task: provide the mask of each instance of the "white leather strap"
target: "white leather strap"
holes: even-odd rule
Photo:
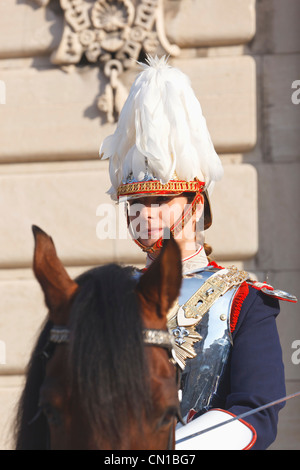
[[[194,433],[201,431],[228,420],[235,416],[230,412],[218,409],[212,409],[201,416],[191,421],[184,426],[180,424],[176,426],[176,450],[248,450],[253,446],[256,440],[256,432],[252,426],[244,421],[237,419],[229,423],[200,435],[179,443],[177,441]]]

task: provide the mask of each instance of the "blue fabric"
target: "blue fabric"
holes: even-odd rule
[[[276,323],[276,317],[279,312],[279,304],[277,300],[270,297],[249,286],[249,293],[243,304],[233,337],[233,346],[224,380],[218,389],[216,407],[218,405],[236,415],[240,414],[280,398],[286,395],[282,353]],[[255,414],[244,419],[254,427],[257,433],[257,440],[252,450],[266,450],[275,439],[277,434],[278,412],[285,404],[281,404]]]

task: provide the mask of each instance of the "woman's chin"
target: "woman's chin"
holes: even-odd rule
[[[160,230],[156,230],[158,231],[153,231],[150,233],[146,235],[142,234],[138,239],[144,246],[149,247],[153,245],[158,239],[162,237],[162,231]]]

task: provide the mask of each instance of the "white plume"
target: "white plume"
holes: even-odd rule
[[[127,180],[129,174],[135,181],[140,181],[149,175],[165,184],[174,177],[180,180],[191,181],[195,178],[205,182],[207,188],[212,182],[219,180],[223,174],[223,170],[221,162],[215,151],[200,104],[193,91],[188,77],[179,70],[168,65],[165,56],[160,59],[148,56],[147,60],[148,64],[140,64],[143,70],[137,77],[131,88],[129,95],[120,114],[118,124],[114,133],[106,138],[101,145],[100,152],[101,158],[110,158],[110,175],[112,187],[109,192],[115,200],[118,186]]]

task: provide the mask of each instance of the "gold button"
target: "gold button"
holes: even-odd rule
[[[221,314],[223,315],[220,315],[220,319],[223,321],[224,321],[228,318],[227,317],[225,314]]]

